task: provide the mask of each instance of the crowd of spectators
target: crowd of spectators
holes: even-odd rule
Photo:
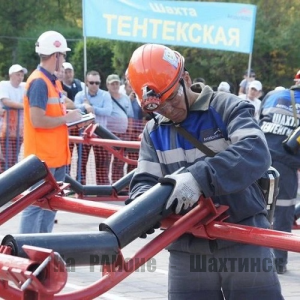
[[[60,71],[55,73],[56,77],[60,80],[65,94],[66,106],[68,110],[79,109],[84,113],[94,113],[98,124],[106,128],[123,140],[138,141],[149,115],[142,112],[135,93],[132,90],[129,82],[126,78],[126,72],[121,78],[116,74],[110,74],[105,79],[107,91],[100,89],[101,81],[100,72],[93,70],[88,71],[84,83],[76,78],[73,66],[70,62],[64,62]],[[0,88],[0,172],[2,172],[15,164],[19,159],[23,138],[23,99],[25,82],[24,77],[27,73],[27,69],[16,63],[9,68],[9,81],[0,81]],[[121,178],[125,173],[133,170],[135,165],[128,165],[124,166],[124,162],[113,156],[102,147],[87,145],[77,145],[70,143],[71,154],[77,149],[76,178],[81,184],[86,184],[87,163],[90,153],[94,153],[96,178],[96,184],[110,184]],[[255,117],[258,121],[263,86],[255,77],[255,73],[251,68],[250,72],[246,70],[243,78],[239,85],[238,95],[241,99],[248,100],[255,106]],[[207,84],[202,76],[191,79],[192,89],[198,92]],[[234,93],[233,85],[227,81],[223,81],[214,89],[221,92]],[[72,128],[69,132],[70,136],[80,136],[83,132]],[[137,160],[139,154],[135,151],[127,153],[129,159]],[[284,87],[275,87],[279,89]]]

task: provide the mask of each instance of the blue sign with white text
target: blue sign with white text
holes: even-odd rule
[[[231,3],[171,1],[131,0],[83,0],[83,4],[84,36],[126,41],[145,43],[155,43],[168,45],[214,49],[246,53],[252,53],[255,28],[256,10],[256,5]]]

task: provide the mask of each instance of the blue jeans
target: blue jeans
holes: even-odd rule
[[[48,233],[52,231],[55,219],[56,211],[47,210],[33,205],[31,205],[24,209],[21,217],[20,230],[19,228],[20,233]],[[64,181],[66,172],[66,166],[56,168],[49,168],[49,170],[57,181]],[[38,182],[35,186],[40,184],[42,182]]]
[[[194,300],[224,300],[253,300],[262,299],[283,300],[280,284],[274,266],[274,258],[270,249],[258,246],[243,244],[236,244],[233,246],[217,250],[212,254],[195,254],[177,251],[170,251],[169,267],[168,290],[169,300],[181,300],[185,299]]]

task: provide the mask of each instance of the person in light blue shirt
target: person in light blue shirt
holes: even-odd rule
[[[96,117],[96,123],[106,128],[107,126],[107,118],[111,115],[113,107],[110,95],[107,91],[102,90],[99,88],[101,81],[99,72],[95,71],[89,71],[86,76],[86,91],[81,91],[76,94],[74,102],[75,106],[83,112],[90,113],[94,113]],[[93,146],[94,153],[95,157],[96,173],[96,179],[97,185],[105,185],[110,183],[108,178],[110,157],[108,151],[99,146]],[[86,166],[88,158],[91,147],[90,145],[83,145],[82,150],[81,175],[81,180],[82,184],[86,184]]]
[[[91,71],[87,73],[86,81],[87,91],[81,91],[76,94],[74,102],[76,107],[80,109],[83,112],[87,112],[87,113],[91,112],[95,114],[96,118],[96,122],[105,127],[107,126],[107,117],[111,115],[113,106],[111,101],[110,94],[106,91],[99,88],[101,82],[99,73],[96,71]]]
[[[126,95],[119,93],[120,85],[120,80],[119,76],[115,74],[112,74],[107,77],[106,82],[107,88],[109,93],[111,97],[111,101],[113,105],[113,107],[111,115],[108,119],[107,128],[116,135],[122,140],[130,140],[132,132],[133,126],[133,119],[134,115],[130,98]],[[124,162],[120,160],[115,156],[112,166],[112,181],[114,182],[120,179],[124,174],[123,170],[124,166]]]
[[[119,76],[115,74],[110,74],[107,78],[106,82],[108,91],[111,97],[113,107],[111,115],[108,119],[108,123],[107,125],[108,129],[114,133],[120,134],[124,134],[127,130],[131,129],[131,122],[133,117],[134,119],[134,114],[130,98],[126,95],[119,92],[120,80]]]

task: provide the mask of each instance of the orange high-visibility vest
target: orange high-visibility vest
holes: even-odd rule
[[[28,79],[25,86],[24,107],[24,156],[26,157],[31,154],[35,155],[47,164],[48,168],[56,168],[70,164],[70,156],[68,132],[67,125],[64,124],[54,128],[35,128],[32,124],[30,117],[30,107],[27,92],[32,81],[39,78],[43,79],[47,85],[48,93],[48,100],[45,112],[47,116],[56,117],[63,116],[65,113],[65,104],[60,102],[60,91],[62,91],[60,83],[57,81],[55,87],[48,77],[39,70],[35,70]]]

